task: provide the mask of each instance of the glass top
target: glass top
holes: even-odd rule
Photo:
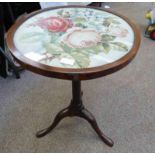
[[[62,8],[46,11],[31,17],[22,24],[16,31],[14,37],[14,43],[16,48],[20,52],[26,57],[32,60],[49,66],[65,68],[88,68],[95,67],[111,63],[118,60],[127,54],[131,49],[133,45],[134,39],[134,33],[131,27],[126,21],[119,17],[113,14],[103,11],[95,9],[89,8],[76,8]]]

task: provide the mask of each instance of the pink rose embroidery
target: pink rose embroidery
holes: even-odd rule
[[[69,28],[73,26],[72,22],[70,22],[72,21],[68,19],[64,19],[59,17],[50,17],[42,19],[41,19],[34,25],[37,25],[44,29],[45,29],[51,32],[64,32]]]

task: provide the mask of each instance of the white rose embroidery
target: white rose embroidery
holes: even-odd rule
[[[95,30],[91,29],[87,29],[77,28],[78,27],[70,29],[69,29],[65,35],[63,36],[61,41],[65,44],[69,46],[69,47],[76,48],[83,48],[90,47],[95,45],[99,42],[101,41],[101,35]]]
[[[110,34],[111,34],[117,37],[126,37],[128,33],[128,30],[124,28],[119,26],[115,26],[111,25],[109,28],[109,30]]]

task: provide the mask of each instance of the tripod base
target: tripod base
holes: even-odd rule
[[[63,118],[67,117],[71,117],[75,116],[83,118],[89,122],[92,127],[96,132],[100,138],[101,138],[104,143],[111,147],[112,147],[114,143],[113,142],[109,137],[105,136],[103,132],[99,128],[95,118],[94,117],[87,109],[83,106],[81,98],[82,98],[81,88],[80,81],[73,81],[72,85],[73,91],[73,98],[70,105],[66,108],[60,111],[56,116],[53,122],[49,127],[38,132],[37,132],[36,136],[39,138],[44,136],[54,129]]]

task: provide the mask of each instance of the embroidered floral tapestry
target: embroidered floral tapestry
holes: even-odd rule
[[[51,66],[67,68],[86,68],[99,66],[113,62],[119,59],[128,53],[132,47],[133,42],[134,38],[134,34],[131,28],[128,23],[121,18],[117,16],[107,12],[95,9],[87,8],[60,8],[62,9],[49,10],[34,16],[30,18],[26,21],[19,27],[15,33],[14,40],[15,45],[18,50],[26,57],[32,60]]]

